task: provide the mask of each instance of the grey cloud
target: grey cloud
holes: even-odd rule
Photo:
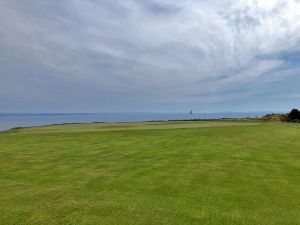
[[[207,110],[215,108],[208,103],[238,101],[242,95],[246,98],[258,98],[263,95],[257,88],[249,83],[265,79],[266,90],[275,84],[267,82],[277,70],[290,70],[298,65],[291,63],[295,57],[284,53],[299,49],[300,33],[300,3],[291,0],[284,4],[280,1],[210,1],[139,1],[133,0],[111,1],[106,0],[96,1],[89,0],[63,1],[27,1],[5,0],[0,2],[0,49],[0,99],[2,107],[0,111],[25,111],[21,96],[27,95],[35,111],[57,109],[61,111],[77,110],[81,112],[83,108],[94,111],[132,111],[143,109],[152,111],[173,109],[179,111],[185,101],[189,104],[206,104]],[[240,88],[245,86],[252,87],[246,94]],[[241,90],[239,95],[235,90]]]

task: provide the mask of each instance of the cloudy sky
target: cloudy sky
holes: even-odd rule
[[[293,107],[300,107],[300,0],[294,0],[113,0],[0,0],[0,112],[184,112],[190,109],[199,112],[242,111],[286,111]]]

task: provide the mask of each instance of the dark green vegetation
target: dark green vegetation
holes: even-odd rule
[[[277,224],[282,225],[300,225],[300,130],[297,124],[283,123],[223,122],[205,121],[207,122],[175,122],[100,124],[78,124],[49,126],[21,129],[0,133],[0,224],[7,225],[18,224],[27,225],[85,225],[92,224],[123,225],[171,224],[232,225],[236,224],[251,225]]]
[[[273,114],[268,114],[262,117],[261,120],[273,122],[275,121],[290,122],[300,122],[300,111],[297,109],[293,109],[287,114],[277,114],[271,113]]]
[[[296,122],[300,122],[300,111],[297,109],[292,109],[290,113],[288,115],[288,121]]]

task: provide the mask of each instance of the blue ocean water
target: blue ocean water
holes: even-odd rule
[[[225,118],[237,118],[262,116],[266,113],[260,112],[246,112],[244,113],[194,113],[191,115],[188,113],[122,113],[110,113],[88,114],[22,114],[0,114],[0,130],[5,130],[10,129],[16,127],[22,127],[37,126],[53,124],[72,123],[79,123],[102,122],[137,122],[142,121],[165,120],[173,120],[196,119]]]

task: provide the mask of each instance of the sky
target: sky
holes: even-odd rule
[[[191,109],[195,112],[236,112],[265,111],[284,112],[296,107],[300,108],[300,0],[113,0],[1,0],[0,5],[0,112],[50,112],[185,112]]]

